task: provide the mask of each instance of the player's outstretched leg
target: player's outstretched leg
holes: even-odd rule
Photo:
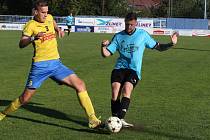
[[[85,110],[87,117],[88,115],[89,125],[88,123],[89,127],[90,128],[96,128],[101,125],[101,120],[95,116],[95,112],[91,101],[87,92],[88,91],[84,91],[79,93],[78,94],[79,100],[81,105]]]
[[[89,116],[89,123],[88,124],[89,128],[97,128],[101,126],[101,122],[100,118],[101,117],[97,118],[94,113],[90,118]]]
[[[6,116],[6,115],[1,112],[0,113],[0,121],[4,119]]]
[[[20,99],[18,98],[13,101],[11,103],[4,111],[0,112],[0,121],[4,119],[6,116],[8,114],[15,111],[21,106]]]

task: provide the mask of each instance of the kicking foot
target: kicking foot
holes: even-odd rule
[[[97,118],[94,119],[90,120],[89,121],[89,125],[88,123],[89,127],[90,128],[94,128],[92,129],[97,128],[101,127],[101,123],[102,125],[100,118],[101,117]]]
[[[6,115],[0,112],[0,121],[4,119],[6,116]]]
[[[130,123],[128,123],[123,119],[121,119],[123,129],[124,128],[127,128],[135,126],[134,125]]]

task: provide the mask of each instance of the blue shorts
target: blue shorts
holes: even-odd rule
[[[74,73],[75,72],[65,66],[61,63],[60,59],[55,59],[57,60],[50,60],[46,61],[34,62],[32,64],[31,69],[29,73],[28,79],[26,84],[26,88],[32,89],[36,89],[40,87],[43,82],[48,78],[50,78],[55,81],[59,83],[62,83],[62,80],[66,77]]]

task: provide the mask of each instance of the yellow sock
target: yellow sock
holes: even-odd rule
[[[6,115],[17,110],[21,105],[19,98],[18,98],[13,101],[11,103],[4,111],[1,112]]]
[[[94,109],[91,101],[88,95],[87,91],[83,91],[83,92],[78,93],[78,95],[80,102],[81,106],[85,109],[86,114],[89,118],[89,120],[94,120],[98,119],[96,118]]]

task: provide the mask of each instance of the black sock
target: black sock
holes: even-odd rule
[[[122,119],[124,118],[129,107],[130,101],[130,99],[126,97],[123,97],[121,101],[121,108],[118,115],[119,118]]]
[[[118,116],[118,114],[120,110],[121,106],[120,99],[115,100],[117,101],[111,100],[111,106],[112,116]]]

